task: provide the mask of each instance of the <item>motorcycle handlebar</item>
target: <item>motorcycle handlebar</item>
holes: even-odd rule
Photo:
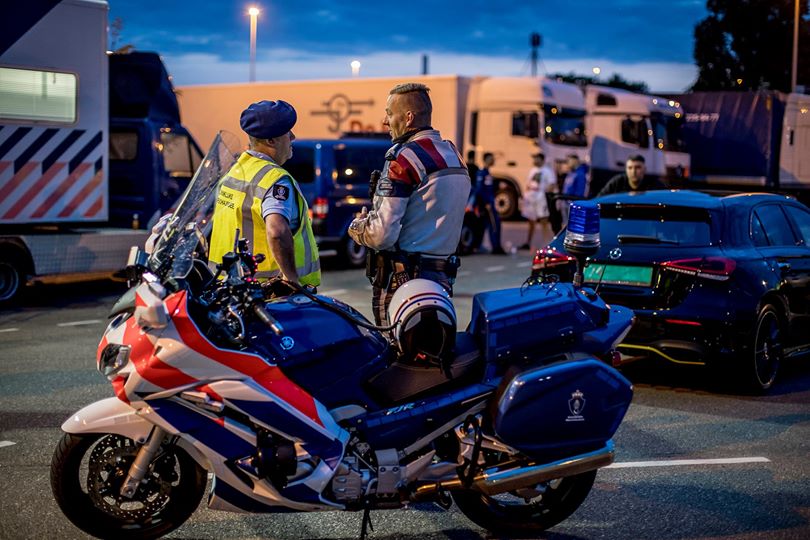
[[[277,320],[262,306],[258,304],[254,304],[253,307],[254,312],[259,319],[273,331],[276,335],[281,336],[284,332],[283,328]]]

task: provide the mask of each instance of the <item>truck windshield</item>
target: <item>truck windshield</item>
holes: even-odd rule
[[[552,143],[561,145],[582,147],[587,146],[587,141],[585,129],[585,110],[567,109],[553,105],[544,105],[544,115],[545,119],[544,134],[545,140]]]
[[[677,118],[673,116],[663,115],[658,114],[651,117],[654,135],[654,141],[657,148],[665,151],[682,152],[686,151],[682,133],[682,127],[684,123],[684,119],[683,115]]]
[[[149,262],[150,268],[162,277],[184,278],[190,270],[193,262],[193,253],[202,246],[202,251],[207,252],[206,238],[210,233],[212,215],[218,192],[219,181],[231,168],[239,154],[233,151],[241,145],[236,137],[226,132],[219,132],[208,152],[201,162],[155,247]]]
[[[160,135],[164,162],[164,167],[171,177],[176,177],[191,178],[196,169],[201,161],[201,157],[195,147],[190,144],[188,135],[168,132],[164,132]]]

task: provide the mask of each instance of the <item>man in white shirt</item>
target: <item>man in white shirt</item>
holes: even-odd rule
[[[544,230],[549,218],[549,211],[546,193],[552,193],[557,191],[557,182],[554,174],[550,167],[545,164],[545,157],[543,153],[538,153],[533,156],[533,166],[528,173],[527,190],[523,197],[521,213],[527,220],[529,225],[527,241],[519,249],[531,249],[535,226],[539,223],[541,231],[541,239],[544,235]]]

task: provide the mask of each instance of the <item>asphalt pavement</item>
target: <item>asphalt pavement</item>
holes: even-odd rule
[[[577,512],[541,537],[562,540],[585,539],[810,539],[810,361],[790,363],[776,387],[766,396],[742,396],[717,384],[698,368],[676,369],[654,364],[628,366],[624,373],[636,384],[632,406],[615,436],[617,463],[599,471],[594,489]],[[32,289],[21,306],[0,312],[0,493],[0,539],[85,538],[59,511],[49,489],[49,463],[60,434],[59,425],[80,407],[113,394],[109,385],[95,370],[95,354],[108,311],[124,285],[101,281],[76,285],[49,285]],[[188,539],[216,538],[297,540],[358,538],[361,513],[246,515],[207,510],[204,501],[189,521],[168,537]],[[374,529],[369,538],[376,540],[480,539],[493,537],[467,520],[455,507],[446,512],[431,504],[419,504],[403,510],[372,511]],[[482,290],[519,286],[528,274],[532,254],[526,250],[505,256],[477,255],[464,258],[454,297],[461,325],[467,322],[473,295]],[[343,300],[369,316],[370,290],[361,270],[327,269],[321,291]],[[504,243],[522,244],[525,223],[506,224]]]

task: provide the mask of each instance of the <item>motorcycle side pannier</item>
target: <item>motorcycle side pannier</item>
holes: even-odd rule
[[[605,325],[609,316],[609,309],[601,298],[594,294],[589,295],[569,284],[557,284],[508,289],[476,294],[473,300],[470,332],[481,345],[487,362],[504,364],[509,359],[531,358],[541,356],[546,357],[569,350],[574,350],[582,339],[583,334]]]
[[[617,371],[596,359],[587,357],[579,360],[568,360],[524,371],[511,378],[508,383],[501,387],[493,417],[494,428],[499,437],[507,444],[536,459],[551,460],[600,448],[612,437],[628,409],[632,396],[632,384]]]

